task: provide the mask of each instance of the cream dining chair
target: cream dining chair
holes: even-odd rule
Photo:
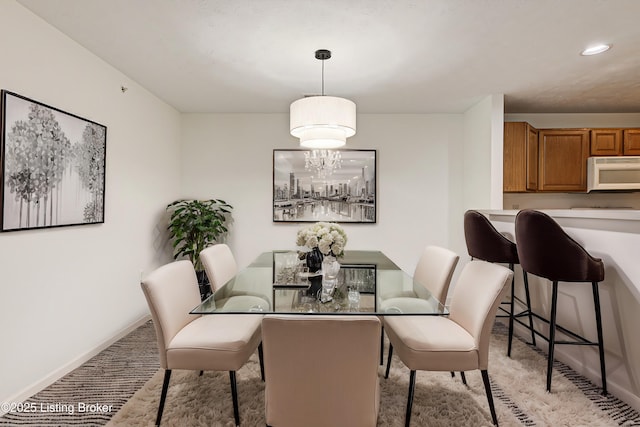
[[[377,356],[379,349],[380,320],[374,316],[346,316],[300,315],[284,316],[268,315],[263,318],[262,325],[266,382],[265,389],[265,412],[267,425],[277,427],[297,426],[314,427],[353,427],[376,426],[380,397]]]
[[[413,289],[390,293],[383,295],[382,308],[389,306],[402,305],[404,297],[407,303],[414,301],[418,298],[431,294],[440,302],[444,305],[453,273],[457,264],[459,257],[456,253],[445,248],[430,245],[424,248],[419,258],[413,275],[414,283]]]
[[[382,296],[380,306],[381,311],[394,307],[411,311],[421,311],[420,304],[429,304],[426,300],[420,298],[431,294],[443,305],[445,305],[450,283],[460,256],[454,252],[442,247],[430,245],[425,247],[420,256],[413,275],[413,289],[399,292],[392,292]],[[380,364],[383,365],[383,357],[381,352]],[[384,331],[384,318],[382,318]]]
[[[205,269],[205,272],[209,280],[212,292],[214,292],[231,280],[238,272],[238,268],[235,258],[228,245],[220,243],[209,246],[204,249],[200,252],[199,257]],[[231,293],[225,299],[216,300],[216,305],[224,305],[228,307],[233,311],[237,310],[244,311],[247,307],[258,306],[265,306],[267,309],[271,303],[260,296],[252,295],[248,291],[244,291],[237,294]],[[261,373],[262,378],[264,381],[263,349],[261,341],[258,347]],[[239,317],[240,322],[244,321]]]
[[[505,267],[479,260],[468,262],[462,271],[452,294],[449,316],[392,316],[385,319],[385,329],[390,342],[385,378],[388,377],[392,354],[394,348],[400,359],[410,370],[409,390],[406,411],[405,427],[410,425],[411,411],[415,387],[416,370],[435,371],[464,371],[477,369],[481,371],[493,423],[498,426],[488,375],[489,340],[497,309],[507,289],[514,272]]]
[[[222,243],[209,246],[200,252],[199,256],[204,268],[213,292],[222,286],[237,274],[238,268],[234,257],[228,245]]]
[[[235,372],[243,366],[261,342],[261,317],[250,315],[193,315],[188,313],[201,302],[197,284],[197,277],[191,261],[183,260],[161,266],[146,277],[141,284],[145,296],[150,309],[157,337],[160,360],[160,365],[165,371],[164,379],[156,421],[156,426],[160,424],[172,370],[176,369],[200,371],[229,371],[234,412],[235,424],[239,426],[239,415]]]

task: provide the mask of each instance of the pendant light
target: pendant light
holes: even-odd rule
[[[354,102],[344,98],[329,96],[324,95],[324,61],[332,57],[329,50],[322,49],[315,52],[315,58],[322,61],[322,94],[318,96],[310,96],[294,101],[290,107],[290,131],[293,136],[299,138],[301,147],[315,149],[330,149],[345,146],[347,138],[353,136],[356,132],[356,106]]]

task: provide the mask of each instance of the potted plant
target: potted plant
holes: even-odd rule
[[[228,231],[226,224],[230,217],[232,206],[222,200],[216,199],[208,200],[178,200],[171,203],[166,208],[171,214],[168,228],[174,251],[174,259],[185,257],[189,258],[193,264],[197,274],[201,297],[204,300],[211,292],[210,286],[199,257],[200,252],[208,246],[219,241]]]

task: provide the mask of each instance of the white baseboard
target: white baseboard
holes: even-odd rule
[[[16,394],[1,401],[4,402],[22,402],[53,383],[80,366],[96,355],[150,320],[151,316],[147,314],[119,331],[116,334],[100,343],[93,348],[84,353],[47,375],[43,378],[28,386]],[[7,411],[0,410],[0,416],[4,415]]]

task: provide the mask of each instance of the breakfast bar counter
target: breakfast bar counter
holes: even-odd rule
[[[573,239],[583,246],[593,256],[602,259],[605,265],[605,280],[599,285],[602,310],[608,381],[610,391],[624,400],[635,408],[640,410],[640,340],[637,335],[640,324],[640,210],[621,209],[538,209],[555,219]],[[580,283],[564,283],[560,290],[558,300],[558,323],[571,329],[585,334],[590,339],[595,332],[595,319],[589,313],[594,312],[590,286]],[[579,346],[562,346],[556,348],[556,358],[599,384],[599,361],[596,349]],[[530,283],[532,295],[532,310],[548,318],[550,305],[550,282],[530,275]],[[498,230],[514,241],[517,210],[483,210],[484,213]],[[522,274],[516,271],[516,293],[523,296]],[[546,350],[546,341],[537,344]],[[520,334],[526,336],[524,330]]]

